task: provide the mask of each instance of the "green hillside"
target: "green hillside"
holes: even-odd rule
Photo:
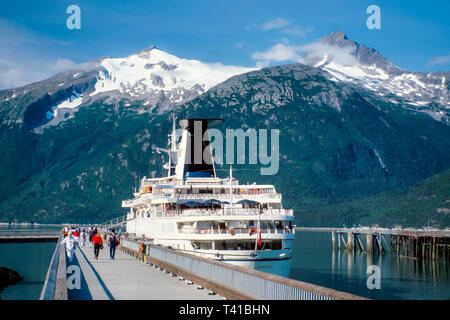
[[[450,169],[442,173],[435,175],[409,188],[400,188],[384,192],[357,200],[345,202],[333,205],[324,205],[298,206],[296,212],[296,221],[299,226],[331,226],[376,225],[390,227],[399,225],[406,227],[421,227],[428,226],[444,228],[450,226]]]
[[[197,98],[180,106],[174,111],[178,118],[189,117],[223,118],[226,122],[217,128],[223,132],[228,128],[280,129],[280,162],[278,174],[271,176],[260,175],[260,165],[234,165],[234,174],[241,182],[273,184],[283,196],[283,206],[294,209],[298,225],[319,226],[365,224],[393,225],[398,224],[421,226],[428,223],[429,219],[442,226],[449,226],[445,202],[448,198],[448,172],[450,159],[450,127],[427,116],[388,102],[366,91],[331,81],[323,71],[303,65],[296,64],[264,69],[231,78]],[[0,221],[23,221],[47,223],[60,222],[100,222],[125,214],[120,201],[131,198],[140,177],[162,175],[163,156],[152,152],[151,146],[167,146],[167,136],[171,129],[170,114],[153,112],[158,108],[145,110],[142,104],[125,101],[115,104],[109,104],[99,101],[83,107],[73,116],[58,125],[44,129],[42,134],[33,133],[21,119],[28,114],[34,117],[34,113],[23,111],[28,108],[22,105],[16,110],[13,103],[0,110],[0,119],[4,120],[0,126],[0,145],[3,155],[0,159]],[[227,166],[217,168],[220,176],[228,176]]]

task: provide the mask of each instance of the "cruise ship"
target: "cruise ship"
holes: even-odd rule
[[[172,132],[169,136],[169,145],[167,149],[155,148],[158,153],[165,152],[168,156],[168,161],[163,167],[168,171],[167,176],[159,178],[143,178],[132,199],[123,201],[122,207],[128,207],[126,233],[147,239],[155,245],[167,246],[175,250],[266,272],[285,277],[289,277],[293,242],[295,235],[293,210],[283,209],[281,194],[277,193],[273,185],[241,184],[234,178],[230,167],[229,177],[223,178],[217,177],[209,140],[206,130],[224,121],[220,119],[183,119],[178,122],[182,129],[181,142],[177,136],[176,122],[174,117]],[[195,135],[201,134],[201,149],[195,144]],[[200,151],[203,157],[196,156]],[[201,128],[199,132],[196,125]]]

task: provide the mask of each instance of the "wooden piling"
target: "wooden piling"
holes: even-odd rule
[[[366,235],[366,248],[367,252],[372,252],[373,248],[373,238],[372,234],[368,233]]]
[[[347,248],[348,250],[352,250],[354,247],[354,239],[353,232],[347,232]]]
[[[336,237],[336,233],[334,230],[332,233],[332,245],[334,251],[335,248]]]
[[[356,233],[355,236],[357,240],[359,247],[361,251],[364,251],[364,249],[363,245],[359,236],[360,235]]]
[[[432,259],[435,259],[435,251],[436,243],[436,239],[434,236],[432,239]]]
[[[338,235],[338,249],[341,249],[341,233],[338,232],[337,237]]]

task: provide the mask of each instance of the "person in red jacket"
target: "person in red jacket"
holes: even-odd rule
[[[73,231],[73,236],[77,244],[79,244],[80,240],[80,234],[78,230],[79,229],[75,229],[74,233]]]
[[[99,260],[98,259],[99,252],[103,247],[103,241],[101,236],[99,232],[92,237],[92,241],[94,244],[94,251],[95,259]]]

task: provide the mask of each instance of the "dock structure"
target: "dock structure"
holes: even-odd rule
[[[38,242],[56,242],[61,232],[57,229],[42,229],[38,230],[0,230],[0,243],[17,243]]]
[[[122,238],[114,260],[109,260],[109,249],[105,244],[97,261],[94,257],[93,248],[77,248],[72,263],[65,258],[65,250],[59,242],[63,239],[61,234],[50,265],[41,295],[42,300],[66,299],[71,300],[139,300],[178,300],[216,300],[220,299],[241,300],[332,300],[336,299],[351,300],[364,300],[365,298],[311,284],[229,264],[221,261],[216,261],[177,251],[170,248],[152,245],[143,240]]]
[[[406,230],[398,229],[384,229],[336,228],[338,229],[327,228],[327,231],[331,231],[332,235],[332,243],[333,249],[341,249],[341,240],[346,250],[376,253],[383,254],[387,252],[395,253],[398,256],[420,259],[424,258],[429,259],[450,259],[450,231],[430,230],[418,230],[410,229]],[[361,238],[364,233],[366,235],[365,246]],[[308,230],[313,230],[309,227]],[[336,245],[336,238],[338,243]]]
[[[450,237],[441,235],[419,234],[410,234],[399,234],[391,235],[391,249],[399,256],[411,257],[421,259],[421,258],[434,259],[450,259]]]

